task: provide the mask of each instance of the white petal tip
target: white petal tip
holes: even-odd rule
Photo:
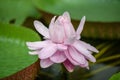
[[[66,11],[62,14],[66,14],[69,15],[69,13],[70,12]]]
[[[96,62],[96,59],[91,61],[94,63]]]
[[[35,27],[38,27],[40,23],[39,21],[35,20],[33,23]]]
[[[86,18],[84,15],[81,20],[81,21],[85,22]]]
[[[36,20],[32,23],[36,24],[40,21]]]
[[[26,42],[26,45],[29,46],[29,43],[31,42]]]
[[[85,68],[89,70],[89,67],[87,67]]]
[[[33,22],[36,29],[40,29],[39,28],[42,24],[40,21],[36,20]]]
[[[98,53],[100,52],[96,49],[90,51],[97,53]]]
[[[32,46],[31,45],[32,42],[26,42],[27,47],[28,46]]]
[[[54,64],[53,62],[52,62],[48,59],[44,60],[41,60],[40,63],[41,68],[47,68]]]
[[[52,65],[40,65],[42,69],[43,68],[47,68],[51,66]]]
[[[93,52],[98,53],[99,53],[99,52],[95,47],[93,51]]]
[[[42,67],[40,68],[48,68],[48,66],[39,65]]]
[[[75,70],[68,70],[69,72],[73,72]]]
[[[84,16],[81,18],[85,20],[86,18],[86,16]]]
[[[35,52],[29,52],[30,55],[37,55],[39,53]]]
[[[96,53],[99,53],[98,49],[97,51],[96,49]]]
[[[90,59],[89,60],[94,63],[96,62],[96,59],[93,57]]]
[[[55,22],[56,16],[54,16],[51,20],[51,22]]]

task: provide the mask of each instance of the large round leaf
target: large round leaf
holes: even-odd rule
[[[120,1],[118,0],[34,0],[35,5],[40,9],[42,9],[44,11],[49,12],[55,14],[59,14],[59,15],[63,13],[65,11],[69,11],[71,13],[71,17],[74,19],[80,20],[82,16],[86,15],[84,16],[86,16],[88,21],[93,21],[108,22],[120,22]]]
[[[15,25],[5,24],[1,24],[0,22],[0,78],[6,77],[11,75],[29,66],[35,62],[36,62],[38,58],[36,57],[38,56],[32,56],[28,54],[28,49],[25,43],[27,42],[25,41],[33,41],[40,40],[39,36],[33,31],[29,29],[22,27],[16,27]]]
[[[18,25],[23,24],[23,23],[27,17],[38,17],[39,15],[39,14],[35,8],[32,3],[32,0],[0,0],[0,22],[9,23],[11,22],[17,24]]]

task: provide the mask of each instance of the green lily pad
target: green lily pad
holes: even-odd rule
[[[120,72],[115,74],[108,80],[120,80]]]
[[[0,0],[0,22],[9,23],[14,23],[18,25],[23,24],[23,23],[27,17],[39,17],[40,15],[36,9],[35,8],[33,4],[32,5],[32,0]]]
[[[71,16],[73,19],[80,20],[82,16],[86,16],[87,17],[87,21],[102,22],[120,22],[120,1],[118,0],[34,0],[34,4],[40,9],[47,12],[54,14],[56,14],[60,15],[65,11],[67,11],[71,13]]]
[[[33,41],[40,40],[39,36],[33,31],[27,28],[23,27],[16,27],[15,25],[5,24],[0,23],[0,78],[3,78],[11,75],[29,66],[38,60],[37,56],[32,56],[28,54],[28,49],[25,43],[27,42],[25,41]]]

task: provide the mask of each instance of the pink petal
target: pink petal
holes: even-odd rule
[[[61,51],[66,50],[67,50],[67,46],[62,44],[57,44],[57,49]]]
[[[42,41],[30,42],[26,42],[26,46],[27,45],[29,49],[33,50],[37,50],[45,47],[52,42],[47,40],[46,41]]]
[[[66,45],[70,45],[73,44],[76,39],[75,40],[76,36],[74,35],[70,35],[72,36],[64,40],[64,44]]]
[[[65,12],[62,16],[60,20],[63,24],[63,26],[65,30],[66,37],[69,38],[73,36],[74,34],[75,36],[75,30],[71,22],[69,13],[67,12]]]
[[[49,45],[48,43],[48,46],[42,49],[39,53],[40,54],[38,54],[40,59],[45,59],[51,57],[57,50],[57,48],[55,44]]]
[[[85,41],[79,41],[80,43],[81,44],[87,48],[88,50],[98,53],[99,51],[94,47],[89,44],[84,42]]]
[[[81,20],[81,21],[76,32],[77,36],[77,39],[80,39],[80,35],[83,29],[85,21],[85,15]]]
[[[55,54],[50,57],[50,60],[54,62],[55,63],[61,63],[65,61],[66,59],[66,57],[63,51],[57,51]]]
[[[54,29],[55,21],[56,16],[54,16],[51,20],[49,27],[49,31],[50,29],[49,33],[51,34],[51,32],[50,31]]]
[[[49,27],[49,33],[52,40],[54,40],[55,36],[54,38],[55,31],[54,30],[55,24],[55,20],[56,16],[54,16],[51,21]]]
[[[64,12],[62,16],[67,20],[65,21],[71,21],[70,17],[69,12]]]
[[[91,55],[90,51],[88,51],[85,47],[81,45],[79,41],[75,41],[73,45],[77,50],[89,60],[92,62],[96,62],[96,59]]]
[[[53,62],[48,59],[44,59],[40,60],[40,65],[42,68],[46,68],[52,65],[53,64],[55,64]]]
[[[84,67],[83,68],[85,67],[88,68],[88,64],[89,66],[87,59],[85,63],[86,64],[80,64],[80,67]]]
[[[45,38],[50,38],[48,29],[46,28],[48,27],[46,27],[40,22],[36,20],[34,21],[34,25],[36,29],[41,35],[45,36]]]
[[[69,72],[73,72],[74,68],[74,65],[68,60],[67,60],[63,63],[65,67]]]
[[[72,58],[73,59],[80,64],[85,64],[86,60],[84,56],[80,54],[77,50],[71,47],[70,46],[69,51],[70,55]]]
[[[75,65],[79,65],[79,63],[74,60],[70,55],[69,51],[65,51],[65,54],[67,58],[71,63]]]
[[[54,22],[55,18],[53,18],[51,22],[51,24],[49,28],[50,30],[50,36],[53,42],[59,43],[63,43],[63,41],[65,37],[64,28],[62,27],[63,25],[61,22],[60,23],[58,18],[54,24]]]
[[[54,26],[56,17],[55,15],[51,20],[49,27],[49,29]]]

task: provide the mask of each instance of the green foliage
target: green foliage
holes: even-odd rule
[[[25,43],[27,42],[25,41],[35,41],[40,40],[39,36],[33,31],[29,29],[22,27],[16,27],[15,25],[5,24],[0,23],[0,78],[6,77],[15,73],[29,66],[34,63],[38,59],[37,56],[32,56],[28,54],[28,49]]]
[[[0,22],[8,23],[11,22],[15,22],[15,24],[19,25],[23,23],[27,17],[38,17],[39,15],[37,11],[33,5],[32,2],[32,0],[0,0]]]
[[[115,74],[108,80],[120,80],[120,72]]]
[[[103,75],[101,74],[108,73],[112,73],[110,74],[106,74],[108,77],[115,73],[119,71],[115,70],[111,70],[114,68],[119,65],[120,65],[120,61],[119,60],[120,56],[118,52],[120,52],[119,40],[120,38],[119,30],[120,30],[119,26],[120,18],[120,1],[118,0],[4,0],[0,0],[0,78],[6,77],[20,71],[21,70],[31,65],[32,64],[38,59],[37,56],[32,56],[28,54],[28,49],[26,46],[25,42],[28,41],[36,41],[40,40],[39,36],[33,31],[24,27],[18,26],[14,26],[17,25],[22,25],[26,18],[31,17],[38,17],[39,15],[38,11],[36,10],[34,6],[35,5],[39,10],[42,10],[48,13],[51,13],[55,15],[60,15],[65,11],[66,11],[70,12],[72,19],[79,20],[80,20],[82,16],[86,15],[88,23],[86,21],[85,27],[82,33],[82,37],[83,35],[91,44],[95,45],[100,52],[97,54],[92,54],[96,57],[97,61],[95,64],[90,63],[90,70],[88,71],[85,70],[80,68],[76,68],[72,75],[67,74],[63,72],[61,72],[61,68],[62,69],[60,65],[56,64],[51,67],[46,69],[42,69],[39,74],[40,79],[42,79],[41,76],[42,74],[44,79],[48,77],[55,79],[60,79],[63,77],[67,77],[65,78],[71,77],[71,79],[70,80],[79,78],[82,79],[81,76],[85,78],[90,79],[91,77],[95,77],[98,78],[94,80],[101,80],[100,78],[104,79]],[[119,80],[120,73],[117,73],[110,78],[110,80]],[[44,21],[41,22],[47,23],[48,21],[44,19],[40,19]],[[95,38],[108,39],[102,41]],[[106,65],[98,67],[100,65],[97,64],[102,64],[104,63]],[[16,23],[14,24],[16,25],[5,24],[8,23]],[[118,39],[118,41],[116,40],[113,41],[109,39]],[[83,75],[79,76],[78,75],[79,73]],[[44,17],[42,18],[46,18],[46,13]],[[30,24],[30,22],[28,19],[28,24]],[[93,67],[97,65],[98,65],[96,68]],[[34,2],[34,5],[33,5],[32,1]],[[91,37],[95,39],[90,39]],[[73,75],[76,73],[78,74]]]
[[[59,15],[63,13],[65,11],[66,11],[70,12],[73,19],[75,19],[80,20],[82,16],[86,15],[84,16],[86,16],[88,21],[92,21],[96,22],[100,21],[101,22],[120,22],[120,1],[118,0],[34,0],[35,5],[40,9],[45,10],[43,11],[49,12],[55,14],[59,14]]]
[[[72,19],[77,20],[73,22],[75,28],[77,27],[79,22],[78,21],[79,19],[80,21],[83,16],[86,16],[87,21],[86,19],[85,27],[81,35],[88,38],[93,38],[110,39],[120,39],[120,33],[119,35],[120,25],[119,27],[120,23],[120,1],[118,0],[71,0],[73,1],[69,0],[34,0],[34,3],[38,9],[42,10],[47,13],[50,13],[54,15],[60,15],[64,13],[62,12],[68,11],[70,14]],[[44,17],[46,22],[51,22],[48,20],[50,20],[48,16],[47,18],[45,17],[50,15],[44,14],[43,14]]]

